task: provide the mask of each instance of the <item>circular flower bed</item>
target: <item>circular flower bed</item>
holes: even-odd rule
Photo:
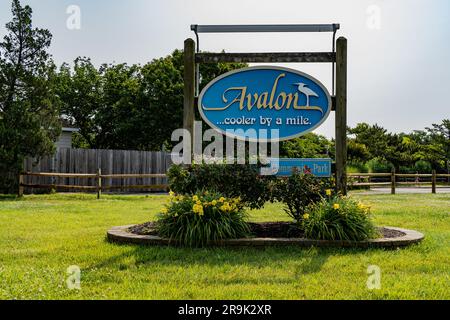
[[[280,246],[321,247],[345,247],[368,248],[395,248],[407,246],[419,242],[424,238],[423,234],[416,231],[392,227],[384,227],[379,229],[380,233],[384,236],[380,238],[360,241],[322,240],[318,240],[294,237],[284,238],[275,237],[278,228],[272,228],[271,222],[270,223],[257,224],[261,233],[253,235],[252,237],[236,239],[227,239],[211,242],[210,245],[219,246],[229,246],[233,247],[248,246],[258,247],[265,246]],[[168,239],[159,237],[154,228],[154,222],[150,222],[142,225],[120,226],[111,228],[107,233],[107,239],[112,242],[117,243],[132,243],[142,245],[179,245]],[[268,234],[274,234],[269,237]]]
[[[392,244],[403,245],[422,240],[423,235],[414,231],[395,228],[378,228],[372,223],[370,207],[349,197],[339,195],[334,193],[331,180],[322,180],[311,175],[296,172],[284,179],[270,179],[266,180],[259,178],[255,170],[238,170],[239,174],[233,173],[233,167],[200,165],[192,167],[191,171],[178,167],[172,168],[169,175],[169,183],[179,194],[170,191],[169,201],[157,216],[156,221],[135,226],[114,228],[107,234],[110,240],[118,241],[129,239],[161,244],[165,243],[193,247],[200,247],[221,244],[254,244],[258,245],[273,244],[346,245],[366,246],[376,243],[386,247]],[[261,208],[266,201],[277,201],[284,205],[284,211],[292,218],[291,222],[249,223],[245,208]],[[221,180],[223,178],[230,179],[233,183]]]
[[[247,237],[248,239],[257,238],[305,238],[305,233],[300,229],[299,229],[295,223],[287,222],[270,222],[252,223],[248,223],[250,229],[250,233]],[[131,226],[126,228],[127,232],[137,235],[146,235],[159,236],[155,222],[147,222],[145,223]],[[377,228],[379,238],[387,238],[391,239],[405,236],[406,233],[397,229],[382,227]]]

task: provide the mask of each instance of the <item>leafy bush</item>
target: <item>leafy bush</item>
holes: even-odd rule
[[[415,171],[421,173],[431,173],[432,169],[430,162],[422,160],[420,160],[416,162],[414,166]]]
[[[416,171],[414,167],[403,166],[399,166],[398,172],[396,173],[408,174],[412,174],[416,173]]]
[[[179,194],[192,195],[198,192],[204,191],[217,192],[227,197],[235,198],[240,197],[243,205],[253,209],[262,207],[266,202],[271,200],[271,196],[272,182],[276,178],[269,176],[260,176],[258,166],[231,164],[197,164],[188,167],[184,167],[177,165],[172,165],[168,172],[169,185],[170,189]]]
[[[308,212],[303,215],[303,226],[306,238],[325,240],[346,240],[359,241],[377,237],[378,233],[376,228],[370,219],[370,208],[348,197],[334,196],[335,197],[324,198],[317,203],[310,206]]]
[[[322,199],[326,194],[330,195],[334,192],[332,186],[332,181],[329,179],[324,179],[316,177],[310,174],[305,174],[296,172],[285,179],[278,180],[273,191],[274,197],[277,201],[282,202],[285,206],[284,211],[290,216],[297,221],[300,222],[302,219],[308,206]]]
[[[384,173],[391,172],[393,166],[391,163],[381,159],[377,158],[373,158],[367,162],[367,165],[369,169],[369,172],[374,173]]]
[[[207,192],[195,194],[191,196],[176,195],[171,192],[169,202],[159,215],[156,224],[156,230],[161,237],[167,238],[183,245],[190,246],[204,246],[213,241],[224,239],[245,237],[250,233],[249,226],[245,221],[246,215],[241,202],[239,198],[225,198],[221,194]]]
[[[360,162],[352,162],[351,164],[347,165],[347,173],[367,173],[369,170],[367,164]]]

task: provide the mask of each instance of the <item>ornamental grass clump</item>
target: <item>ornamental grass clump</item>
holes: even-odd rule
[[[379,237],[377,229],[372,222],[370,218],[370,207],[348,197],[336,196],[332,197],[325,197],[320,201],[310,206],[304,215],[302,223],[306,237],[311,239],[328,240],[344,240],[359,241]]]
[[[161,237],[169,239],[182,245],[193,247],[205,246],[214,241],[225,239],[247,237],[250,233],[250,229],[246,221],[246,215],[240,198],[227,198],[217,193],[203,192],[192,195],[176,195],[171,191],[169,199],[169,203],[164,207],[159,215],[156,224],[156,230]]]

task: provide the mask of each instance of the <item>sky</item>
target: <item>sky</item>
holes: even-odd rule
[[[170,54],[175,48],[182,48],[184,39],[195,36],[190,29],[190,24],[275,24],[340,23],[341,28],[336,35],[348,38],[348,125],[353,126],[360,122],[377,123],[392,132],[408,132],[438,123],[445,118],[450,118],[450,104],[447,97],[450,87],[450,0],[317,0],[311,1],[293,0],[147,0],[21,0],[33,8],[33,26],[49,29],[54,36],[50,50],[56,63],[71,62],[78,56],[89,56],[96,65],[103,63],[146,63],[156,58]],[[200,49],[208,51],[249,52],[299,51],[331,51],[331,33],[270,33],[266,34],[202,34],[200,40]],[[277,64],[305,72],[320,80],[331,91],[331,64]],[[0,37],[6,33],[4,25],[11,19],[10,0],[0,0]],[[327,121],[314,132],[334,137],[334,117],[332,113]],[[68,8],[74,5],[80,9],[80,28],[67,28],[67,21],[72,22],[72,12],[67,13]]]

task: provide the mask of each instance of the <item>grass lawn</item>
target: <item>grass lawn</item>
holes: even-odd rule
[[[13,197],[0,196],[0,299],[450,299],[450,194],[386,195],[353,195],[372,206],[377,225],[395,226],[414,229],[425,233],[426,238],[421,244],[400,250],[314,249],[303,249],[294,247],[190,249],[111,244],[105,241],[106,230],[112,226],[144,222],[152,219],[168,198],[164,195],[144,196],[105,196],[97,201],[94,195],[55,194],[27,196],[20,200]],[[289,220],[278,204],[269,204],[262,210],[250,212],[253,221]],[[66,289],[66,270],[71,264],[81,267],[81,290]],[[366,286],[368,265],[378,265],[381,269],[381,290],[369,290]]]

